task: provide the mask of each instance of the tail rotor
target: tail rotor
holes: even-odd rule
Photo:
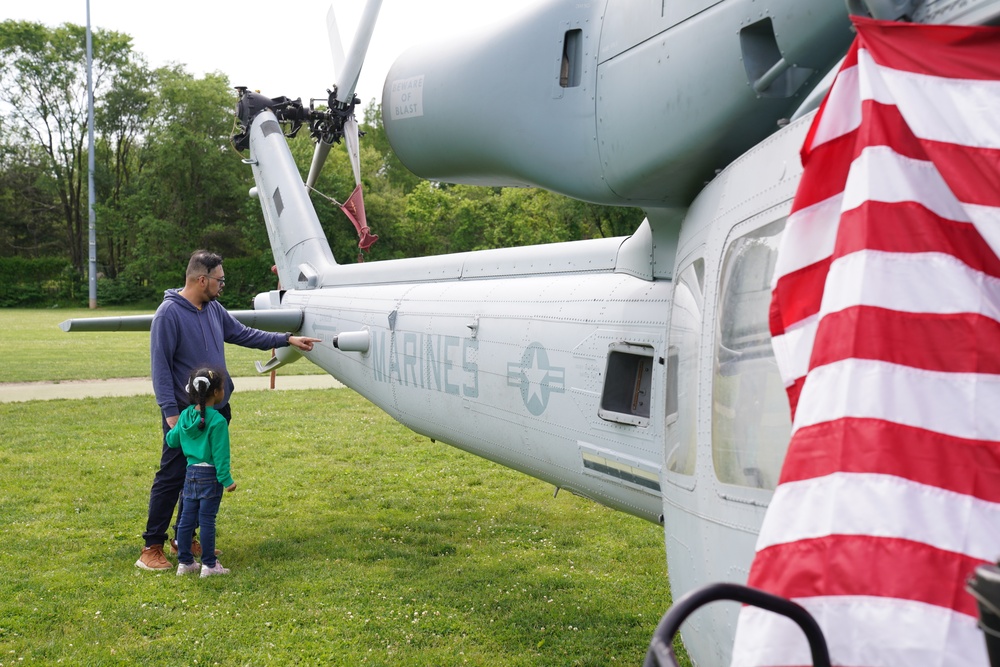
[[[314,186],[333,143],[338,143],[341,136],[351,135],[347,142],[353,141],[357,146],[357,123],[354,117],[355,105],[360,101],[355,96],[355,90],[383,0],[367,0],[353,43],[345,58],[335,13],[331,5],[327,15],[327,25],[336,80],[330,93],[329,104],[332,122],[327,127],[313,128],[316,146],[306,183],[308,188]],[[349,142],[349,153],[357,184],[360,185],[360,169],[359,152],[350,150]]]

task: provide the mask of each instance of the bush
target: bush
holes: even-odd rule
[[[124,276],[113,279],[99,276],[97,283],[97,300],[99,305],[132,305],[156,302],[162,294],[162,290],[158,290],[149,285],[144,285],[134,279]]]
[[[225,288],[219,300],[227,309],[242,310],[252,309],[253,299],[259,293],[277,289],[277,277],[270,271],[274,263],[270,253],[262,254],[253,257],[225,258],[223,264],[227,281]]]
[[[81,292],[81,278],[67,260],[55,258],[44,258],[0,257],[0,307],[17,307],[49,305],[56,302],[75,299]]]
[[[67,260],[53,258],[0,257],[0,307],[41,307],[70,304],[77,305],[86,304],[89,295],[87,277],[79,274]],[[277,279],[271,271],[273,261],[268,253],[256,256],[226,259],[224,264],[228,281],[219,301],[228,308],[241,310],[252,309],[253,298],[259,293],[277,289]],[[161,285],[127,271],[113,279],[99,276],[97,283],[97,302],[102,306],[159,304],[165,289],[183,286],[175,279],[169,284]],[[183,277],[183,266],[178,270]]]

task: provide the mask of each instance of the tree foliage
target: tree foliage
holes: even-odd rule
[[[5,100],[4,127],[21,145],[39,147],[45,170],[55,186],[67,250],[73,266],[82,270],[84,256],[86,183],[85,148],[88,120],[86,50],[86,32],[84,27],[68,24],[52,29],[36,23],[8,20],[0,24],[0,99]],[[119,71],[129,66],[134,57],[130,37],[117,32],[97,30],[92,35],[92,78],[95,100],[108,89]]]
[[[229,259],[227,274],[243,274],[227,292],[227,300],[244,308],[254,292],[274,288],[267,234],[258,202],[248,196],[253,174],[230,143],[236,94],[221,73],[196,78],[177,66],[151,70],[125,34],[96,30],[93,35],[95,107],[95,173],[100,301],[153,303],[165,287],[179,286],[190,251],[208,247]],[[86,271],[86,104],[85,29],[68,23],[54,28],[35,23],[8,21],[0,23],[0,258],[59,259],[60,275],[51,278],[69,285],[47,293],[76,298]],[[639,210],[596,206],[535,189],[473,187],[423,181],[407,170],[391,150],[375,100],[365,109],[361,145],[362,177],[368,223],[380,239],[362,259],[366,261],[631,234],[643,218]],[[338,263],[360,260],[356,230],[339,208],[356,186],[344,147],[334,147],[311,197]],[[314,146],[305,131],[288,143],[304,177]]]

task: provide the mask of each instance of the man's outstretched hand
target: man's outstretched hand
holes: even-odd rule
[[[322,339],[300,336],[291,336],[288,340],[289,345],[295,347],[300,350],[305,352],[312,351],[315,343],[322,342]]]

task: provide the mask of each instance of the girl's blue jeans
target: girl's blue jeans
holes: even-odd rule
[[[201,563],[206,567],[215,567],[217,560],[215,554],[216,530],[216,519],[224,491],[222,484],[217,480],[215,466],[188,466],[182,496],[182,510],[180,522],[177,529],[178,555],[178,562],[189,565],[195,562],[191,551],[194,529],[200,526],[200,533],[202,552]]]

